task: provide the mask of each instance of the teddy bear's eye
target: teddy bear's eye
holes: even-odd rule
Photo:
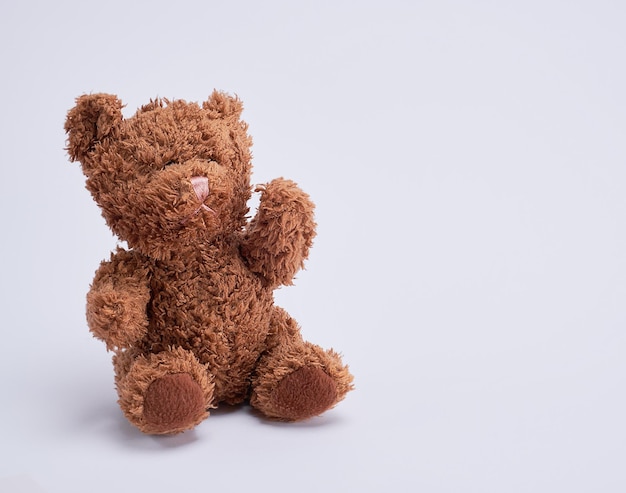
[[[164,168],[169,166],[175,164],[175,161],[171,160],[170,160],[163,164]]]

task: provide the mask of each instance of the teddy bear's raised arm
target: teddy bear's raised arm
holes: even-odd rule
[[[245,231],[240,250],[251,271],[261,275],[271,287],[291,284],[294,276],[303,266],[315,235],[314,205],[308,196],[292,181],[280,178],[256,189],[262,193],[257,213]]]
[[[119,249],[116,253],[112,253],[111,260],[102,262],[96,273],[92,284],[87,296],[87,319],[90,330],[95,337],[105,342],[108,349],[130,347],[144,336],[148,327],[147,306],[151,296],[149,284],[150,271],[145,257],[137,253]]]

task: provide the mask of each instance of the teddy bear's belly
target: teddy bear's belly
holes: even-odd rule
[[[271,291],[262,288],[260,280],[252,274],[226,267],[210,271],[187,270],[180,274],[174,274],[166,269],[154,273],[152,284],[153,298],[148,310],[150,323],[148,333],[144,341],[145,351],[160,352],[176,346],[193,351],[202,364],[208,364],[208,369],[215,379],[215,401],[239,402],[246,397],[250,375],[260,354],[265,348],[273,299]]]

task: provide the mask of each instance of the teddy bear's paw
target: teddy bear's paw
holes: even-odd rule
[[[87,297],[87,319],[90,330],[95,337],[105,342],[108,349],[128,347],[141,338],[146,332],[148,323],[146,315],[145,300],[141,293],[137,294],[130,290],[126,293],[119,293],[112,289],[105,289],[95,290],[91,289]]]
[[[322,368],[314,366],[305,366],[289,374],[282,379],[270,395],[266,413],[272,417],[287,421],[297,421],[307,419],[321,414],[335,404],[337,400],[337,391],[335,382]]]
[[[206,367],[199,362],[191,352],[180,348],[174,348],[156,354],[138,355],[132,350],[118,353],[114,361],[116,372],[116,386],[118,391],[120,407],[130,422],[146,434],[170,434],[182,432],[193,428],[209,415],[208,409],[212,407],[214,386],[213,380]]]
[[[205,401],[202,389],[188,373],[179,373],[164,376],[151,383],[147,390],[144,398],[143,413],[144,420],[142,427],[145,432],[157,434],[175,433],[193,427],[206,416]]]

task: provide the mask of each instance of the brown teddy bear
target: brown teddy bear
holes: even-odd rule
[[[268,418],[287,421],[305,420],[335,406],[352,387],[352,377],[337,353],[303,341],[298,325],[285,311],[274,305],[273,289],[291,283],[295,274],[303,265],[315,234],[312,201],[294,182],[280,178],[256,189],[262,192],[258,212],[251,221],[247,221],[251,166],[251,139],[247,133],[247,124],[241,120],[242,105],[239,99],[216,91],[201,105],[178,100],[157,99],[141,107],[132,118],[122,118],[122,103],[115,95],[97,94],[79,96],[65,123],[70,159],[81,163],[88,188],[112,231],[129,246],[129,250],[119,249],[97,271],[87,298],[87,322],[92,333],[114,351],[113,363],[120,406],[127,418],[143,432],[155,434],[177,433],[195,427],[219,403],[237,404],[246,400]]]

